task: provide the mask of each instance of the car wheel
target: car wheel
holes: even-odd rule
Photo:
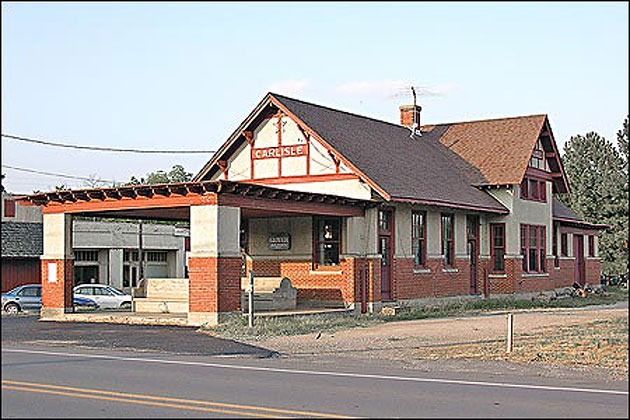
[[[131,302],[124,302],[120,305],[120,309],[129,310],[131,309]]]
[[[14,315],[20,312],[20,309],[18,305],[14,303],[9,303],[4,308],[7,313],[11,315]]]

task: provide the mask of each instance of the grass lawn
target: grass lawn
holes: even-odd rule
[[[515,362],[542,362],[554,365],[575,365],[595,366],[609,369],[612,373],[622,376],[626,376],[628,372],[628,316],[622,316],[617,318],[584,324],[553,328],[534,334],[520,334],[515,337],[513,353],[507,354],[505,340],[482,343],[451,345],[419,349],[414,355],[418,358],[426,359],[463,358],[486,359],[497,359]]]
[[[247,324],[247,316],[236,316],[217,327],[202,328],[202,331],[225,338],[240,340],[260,340],[275,336],[286,336],[307,334],[317,332],[332,332],[344,329],[373,326],[380,323],[387,322],[467,315],[495,311],[522,309],[551,308],[571,308],[592,305],[604,305],[628,300],[628,290],[617,287],[608,286],[605,293],[601,295],[589,295],[585,298],[574,297],[551,301],[545,300],[517,300],[513,298],[493,298],[485,300],[475,300],[455,302],[437,303],[420,307],[413,307],[405,308],[396,314],[390,316],[379,314],[336,314],[302,315],[278,317],[264,317],[256,318],[255,326],[250,329]]]

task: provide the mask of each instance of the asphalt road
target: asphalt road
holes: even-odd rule
[[[4,339],[5,321],[3,317],[2,370],[2,417],[312,417],[341,416],[364,417],[628,417],[627,383],[568,383],[559,379],[526,377],[496,378],[489,374],[461,375],[446,373],[439,375],[400,369],[376,362],[370,364],[331,359],[323,363],[309,363],[302,359],[286,358],[237,357],[223,357],[203,355],[81,347],[66,345],[49,346]]]
[[[114,349],[127,349],[133,351],[152,351],[179,354],[212,355],[247,355],[261,357],[268,357],[274,354],[265,349],[238,342],[213,337],[209,335],[196,333],[194,328],[170,326],[153,326],[92,323],[40,322],[37,314],[27,316],[3,316],[1,324],[2,346],[19,344],[34,345],[40,344],[91,348]]]

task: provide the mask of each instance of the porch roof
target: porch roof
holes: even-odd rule
[[[42,213],[71,213],[86,214],[104,217],[120,217],[177,220],[188,219],[188,208],[192,205],[215,204],[246,208],[250,217],[262,217],[274,214],[313,214],[354,216],[363,215],[364,208],[377,205],[377,201],[356,199],[334,195],[295,191],[254,184],[222,180],[192,182],[152,185],[131,185],[115,187],[54,191],[24,196],[18,199],[22,204],[43,206]]]

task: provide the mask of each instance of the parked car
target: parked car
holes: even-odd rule
[[[75,287],[74,290],[74,296],[81,298],[86,298],[94,300],[103,309],[131,309],[132,301],[132,296],[121,291],[111,286],[99,284],[83,284]]]
[[[32,311],[41,309],[42,304],[41,291],[41,285],[33,284],[19,286],[4,294],[2,294],[2,301],[1,306],[3,310],[10,314],[16,314],[21,311]],[[99,307],[98,303],[91,299],[85,298],[74,297],[73,304],[76,307],[81,307],[98,309]]]
[[[93,309],[98,309],[100,306],[94,300],[86,298],[74,296],[73,299],[74,306],[78,308]]]

